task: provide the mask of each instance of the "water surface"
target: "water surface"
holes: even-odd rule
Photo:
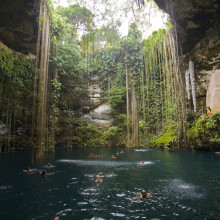
[[[212,154],[198,152],[153,150],[145,149],[120,149],[98,148],[82,148],[84,149],[61,150],[57,150],[53,153],[48,153],[40,159],[34,162],[31,152],[25,151],[1,156],[0,161],[0,219],[20,219],[25,220],[34,219],[43,219],[47,220],[52,219],[56,216],[59,216],[61,220],[72,219],[181,219],[220,219],[220,156]],[[141,189],[146,189],[149,193],[158,199],[153,199],[137,200],[132,203],[133,198],[140,194]],[[23,172],[28,167],[35,168],[35,173],[30,175]],[[45,169],[50,175],[47,177],[43,177],[39,174]],[[102,171],[105,177],[100,180],[95,176]],[[49,162],[55,166],[51,169],[45,168],[45,165]],[[116,152],[125,151],[125,153],[116,155]],[[145,165],[139,165],[139,161],[144,161]],[[88,156],[91,152],[95,155],[92,158]],[[115,155],[117,159],[112,159],[111,155]]]

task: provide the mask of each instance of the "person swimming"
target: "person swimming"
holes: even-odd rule
[[[105,177],[103,174],[103,172],[100,172],[96,177],[98,178],[94,181],[97,183],[99,183],[103,182],[103,179],[101,179]]]
[[[143,189],[141,192],[141,195],[138,197],[141,199],[146,198],[150,198],[153,197],[149,194],[147,194],[146,190]]]
[[[27,170],[24,170],[22,171],[28,174],[33,174],[34,173],[34,169],[30,169],[30,167],[28,167]]]
[[[143,189],[141,192],[141,195],[137,197],[136,197],[132,200],[131,204],[133,204],[133,202],[139,199],[144,199],[151,198],[156,199],[161,202],[163,201],[159,199],[158,198],[151,195],[147,193],[147,191]]]
[[[113,154],[112,157],[113,159],[117,159],[116,158]]]
[[[141,160],[140,165],[144,165],[144,161],[142,161]]]
[[[47,177],[49,175],[44,169],[41,174],[43,177]]]
[[[49,169],[51,168],[54,168],[55,166],[50,163],[49,163],[43,167]]]
[[[101,172],[95,177],[100,178],[106,177],[103,175],[103,172]]]

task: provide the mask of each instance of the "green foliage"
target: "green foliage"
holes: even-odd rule
[[[9,151],[12,143],[11,142],[10,135],[15,135],[18,127],[27,123],[27,117],[31,119],[30,109],[32,109],[32,97],[35,68],[35,61],[28,57],[14,52],[12,53],[5,50],[1,48],[0,51],[0,123],[5,124],[8,130],[8,138],[9,139],[5,138],[2,143],[0,140],[0,145],[5,152]],[[28,130],[26,127],[22,127],[24,134]]]
[[[126,96],[126,89],[125,87],[119,88],[114,87],[108,92],[109,96],[109,103],[116,111],[121,113],[125,112]]]
[[[103,44],[102,46],[103,43],[105,48],[111,47],[115,47],[118,46],[120,39],[119,35],[118,30],[112,27],[106,26],[104,26],[99,29],[96,29],[95,32],[95,38],[97,45],[97,46],[99,49],[103,48]]]
[[[117,63],[119,58],[119,54],[120,54],[119,48],[113,47],[109,48],[107,48],[101,51],[98,56],[99,56],[99,60],[101,67],[100,72],[102,76],[107,77],[116,73],[117,69]]]
[[[53,0],[45,0],[46,6],[49,12],[52,13],[50,12],[54,11],[53,2]]]
[[[166,30],[164,29],[159,29],[158,31],[154,31],[151,36],[150,36],[146,39],[143,41],[143,52],[145,53],[150,52],[148,51],[154,49],[154,47],[162,40],[164,40],[164,38],[166,35]]]
[[[14,58],[13,54],[8,53],[8,52],[3,49],[0,49],[0,67],[1,71],[7,71],[7,73],[11,73],[12,71],[13,66],[14,62]]]
[[[65,21],[64,17],[61,16],[61,15],[54,13],[53,13],[50,20],[51,28],[51,35],[53,40],[54,38],[52,37],[59,37],[64,30],[66,30],[67,25]]]
[[[124,61],[127,65],[130,77],[130,79],[131,83],[135,85],[137,94],[135,95],[140,95],[138,91],[139,91],[141,78],[141,73],[143,70],[143,63],[142,44],[142,36],[141,32],[137,29],[136,25],[133,22],[130,27],[127,37],[122,39],[120,43],[121,49],[125,55],[124,57]]]
[[[157,146],[162,146],[166,148],[166,147],[170,146],[170,144],[176,140],[176,137],[174,132],[172,131],[168,131],[166,132],[161,134],[161,136],[155,140]]]
[[[216,142],[220,142],[220,112],[217,112],[207,115],[204,114],[199,117],[193,124],[193,125],[187,132],[187,136],[190,142],[195,143],[198,145],[202,145],[203,143],[207,141]]]
[[[21,54],[12,53],[8,53],[5,49],[0,49],[0,74],[1,74],[0,78],[1,82],[5,82],[4,88],[8,91],[10,91],[10,94],[16,94],[16,92],[27,92],[25,91],[31,92],[33,87],[33,77],[35,65],[35,61]]]
[[[65,17],[67,22],[74,24],[74,25],[77,31],[78,30],[84,31],[82,30],[91,31],[92,29],[94,16],[91,11],[90,12],[87,8],[79,6],[78,4],[74,4],[76,5],[71,5],[68,7],[57,6],[57,13]]]

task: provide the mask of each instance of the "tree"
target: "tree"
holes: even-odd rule
[[[70,5],[70,6],[66,8],[67,7],[58,6],[57,11],[57,13],[61,15],[66,17],[66,21],[74,25],[77,32],[81,31],[82,32],[90,32],[93,28],[93,24],[94,26],[93,20],[94,16],[91,11],[84,7],[81,7],[77,4],[73,5]]]
[[[143,68],[142,48],[141,43],[141,33],[138,29],[137,31],[137,26],[133,23],[130,27],[128,35],[122,42],[121,40],[121,46],[122,48],[125,52],[125,57],[126,79],[126,87],[127,115],[127,123],[128,129],[127,127],[128,137],[128,144],[131,144],[130,143],[135,146],[139,146],[139,120],[138,103],[137,99],[139,94],[139,89],[141,72]],[[130,110],[131,112],[132,125],[131,140],[129,140],[130,138],[130,128],[129,130],[130,122]],[[131,94],[130,92],[131,89]]]

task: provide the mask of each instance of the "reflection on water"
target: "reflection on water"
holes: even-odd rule
[[[154,150],[155,149],[134,149],[135,152],[146,152]]]
[[[61,220],[84,219],[200,219],[218,219],[220,211],[220,201],[219,190],[220,192],[219,156],[210,154],[187,152],[183,152],[141,149],[123,149],[126,153],[117,155],[117,159],[111,159],[111,156],[122,149],[96,148],[85,149],[58,150],[54,153],[48,153],[43,157],[32,162],[26,151],[0,157],[0,204],[1,210],[0,215],[0,219],[18,219],[27,220],[31,219],[36,220],[40,219],[45,220],[53,219],[55,216],[59,216]],[[142,189],[146,189],[148,194],[151,194],[155,198],[147,199],[133,199],[139,196]],[[52,175],[44,178],[40,175],[42,171],[48,163],[54,164],[54,168],[46,170]],[[26,175],[22,170],[30,166],[37,171],[32,175]],[[91,152],[103,156],[100,158],[88,158]],[[104,178],[97,178],[98,173],[103,172]],[[147,165],[141,166],[137,165],[143,160]]]

